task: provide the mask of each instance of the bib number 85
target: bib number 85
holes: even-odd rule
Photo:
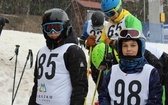
[[[51,73],[50,74],[47,72],[45,72],[45,77],[48,79],[52,79],[55,75],[56,64],[55,61],[52,60],[53,57],[57,57],[59,55],[57,54],[50,54],[49,58],[47,62],[47,67],[52,66],[51,69]],[[38,60],[39,64],[39,65],[37,69],[38,71],[38,79],[39,79],[43,76],[44,68],[43,66],[45,65],[43,65],[46,60],[46,54],[42,54],[39,58],[39,62]]]

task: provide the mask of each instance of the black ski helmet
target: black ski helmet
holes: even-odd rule
[[[62,22],[63,24],[63,28],[64,28],[63,30],[57,39],[53,40],[55,39],[52,39],[49,37],[48,36],[44,31],[43,29],[43,32],[44,36],[47,40],[48,41],[53,42],[51,43],[55,43],[59,40],[65,36],[65,38],[67,34],[67,30],[70,25],[69,17],[68,17],[67,13],[63,10],[59,8],[52,8],[54,9],[50,9],[46,11],[45,12],[42,17],[42,25],[46,23],[55,22]]]
[[[91,17],[91,19],[93,27],[98,27],[103,25],[104,23],[105,17],[104,19],[104,15],[101,11],[97,11],[93,13]]]

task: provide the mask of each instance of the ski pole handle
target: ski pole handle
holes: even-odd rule
[[[31,49],[29,49],[30,61],[30,69],[33,65],[33,54]]]
[[[31,49],[30,48],[27,56],[27,59],[28,61],[30,56],[30,69],[32,67],[33,63],[33,54]]]
[[[14,56],[10,58],[9,60],[12,60],[13,58],[16,54],[17,57],[18,54],[20,45],[16,45],[15,52],[15,54]]]
[[[20,45],[16,45],[15,52],[16,55],[18,55]]]

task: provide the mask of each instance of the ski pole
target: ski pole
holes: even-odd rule
[[[29,50],[25,64],[20,78],[16,91],[12,100],[12,102],[13,104],[18,91],[22,78],[27,64],[27,62],[29,59],[30,57],[30,69],[32,67],[33,63],[32,59],[33,61],[33,55],[32,50],[29,49]]]
[[[106,66],[102,65],[100,65],[99,70],[98,78],[96,84],[94,92],[92,99],[91,105],[93,105],[96,93],[96,91],[98,87],[101,75],[102,75],[102,71],[106,69]]]
[[[10,60],[14,59],[13,58],[16,54],[16,56],[15,63],[14,76],[13,85],[12,96],[12,101],[13,99],[14,95],[15,86],[16,72],[17,66],[17,62],[19,50],[19,47],[21,46],[17,45],[16,44],[15,53],[15,54],[12,58],[9,59]],[[12,105],[13,105],[13,101],[12,102]]]

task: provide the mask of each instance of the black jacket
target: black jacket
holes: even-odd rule
[[[165,105],[168,105],[168,54],[164,52],[163,53],[159,60],[162,62],[163,66],[163,71],[164,77],[163,78],[163,82],[165,86],[165,97],[166,97],[165,101]]]
[[[84,103],[85,97],[87,96],[88,90],[87,70],[87,64],[85,55],[82,49],[75,45],[71,45],[64,54],[64,60],[67,70],[69,71],[71,83],[72,85],[72,91],[70,105],[83,105]],[[32,90],[32,94],[30,98],[29,103],[28,105],[39,105],[36,102],[37,84],[37,64],[36,64],[35,68],[34,77],[34,83],[35,83]],[[62,40],[59,45],[60,46],[66,43],[73,43],[77,44],[77,38],[74,36],[70,35]],[[80,62],[82,62],[84,63],[84,67],[80,67]],[[47,43],[47,45],[49,48],[51,44],[49,43]],[[58,47],[56,45],[54,49]],[[37,62],[37,60],[35,61]]]
[[[161,61],[154,55],[149,51],[147,50],[145,50],[145,54],[144,55],[149,64],[153,66],[157,69],[161,79],[161,83],[163,84],[163,66]]]

